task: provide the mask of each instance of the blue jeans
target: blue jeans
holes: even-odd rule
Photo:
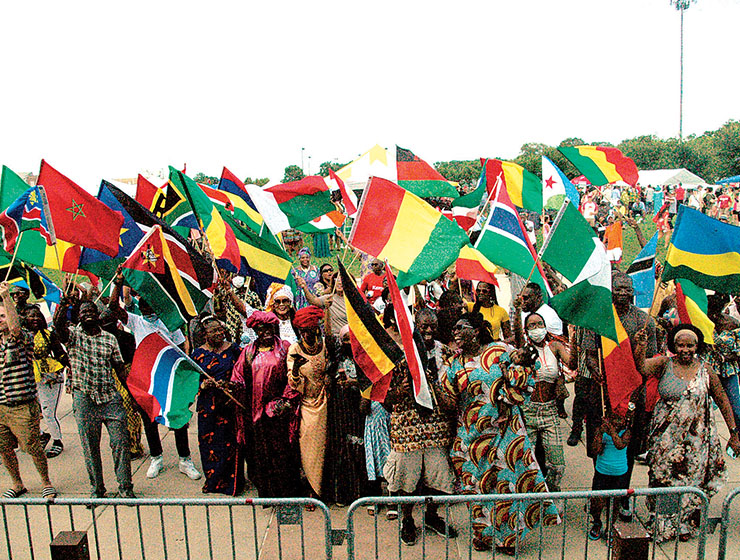
[[[727,377],[720,376],[720,379],[726,394],[734,415],[736,426],[740,426],[740,385],[737,374]]]
[[[121,492],[131,491],[133,487],[130,460],[129,435],[127,427],[126,414],[120,395],[116,395],[112,400],[101,404],[96,403],[84,393],[76,390],[73,395],[73,410],[77,425],[91,487],[91,493],[99,497],[104,497],[106,491],[104,481],[100,449],[100,445],[103,423],[108,431],[117,481]]]

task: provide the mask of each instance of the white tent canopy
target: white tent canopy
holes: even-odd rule
[[[684,168],[676,169],[639,170],[639,184],[645,187],[649,185],[655,186],[676,185],[680,183],[686,188],[696,188],[700,186],[707,185],[706,181]]]

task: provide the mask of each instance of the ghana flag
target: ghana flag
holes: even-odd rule
[[[709,217],[684,205],[680,205],[673,234],[668,249],[662,279],[666,281],[672,279],[685,278],[702,288],[714,290],[723,293],[737,293],[740,288],[740,227],[731,225]]]
[[[437,279],[447,267],[456,260],[462,247],[470,242],[468,236],[456,223],[446,218],[439,212],[416,195],[385,179],[372,177],[365,191],[349,239],[350,244],[361,251],[382,260],[387,260],[390,265],[399,270],[398,287],[406,287],[424,280]]]
[[[600,146],[583,146],[573,147],[559,147],[558,150],[595,186],[600,186],[618,181],[622,181],[634,187],[638,181],[638,171],[633,159],[623,155],[617,148]]]
[[[399,362],[404,361],[404,354],[402,350],[384,329],[371,307],[360,293],[353,278],[348,274],[342,263],[338,261],[339,272],[341,277],[353,356],[365,379],[358,377],[361,390],[372,400],[383,402],[391,380],[391,372]]]
[[[485,173],[487,184],[487,191],[491,192],[493,186],[499,178],[506,186],[511,202],[518,207],[541,213],[543,203],[542,184],[540,178],[516,163],[495,159],[480,160],[485,167]]]

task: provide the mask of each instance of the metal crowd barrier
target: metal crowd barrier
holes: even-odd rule
[[[721,517],[721,522],[720,535],[718,549],[718,560],[726,560],[728,536],[730,528],[730,514],[731,502],[740,495],[740,486],[729,493],[726,497],[723,502]],[[737,525],[738,519],[736,516],[735,522]]]
[[[213,560],[245,558],[285,558],[289,560],[323,557],[315,548],[307,552],[306,536],[309,531],[313,540],[323,532],[325,558],[332,558],[331,521],[328,507],[322,502],[309,498],[281,499],[206,498],[202,499],[92,499],[59,498],[53,501],[37,498],[0,499],[0,521],[5,538],[0,538],[0,557],[16,560],[50,559],[50,543],[59,531],[82,531],[88,533],[90,558],[97,560],[120,559],[176,559]]]
[[[581,554],[584,559],[589,558],[589,549],[601,548],[609,559],[613,555],[614,539],[604,538],[597,542],[588,540],[588,532],[591,526],[590,499],[600,497],[608,500],[608,506],[602,509],[602,521],[606,535],[611,535],[616,515],[612,514],[619,498],[629,497],[633,514],[633,523],[648,523],[649,514],[646,501],[651,500],[657,513],[665,516],[680,512],[680,499],[683,494],[693,494],[699,497],[701,518],[699,533],[696,539],[680,544],[683,559],[689,547],[695,547],[697,560],[704,560],[707,535],[708,498],[702,490],[692,487],[665,488],[526,494],[509,494],[476,496],[468,495],[422,497],[413,496],[364,498],[356,501],[348,507],[346,535],[348,560],[403,558],[405,550],[407,556],[419,557],[415,549],[420,549],[421,558],[426,558],[431,544],[436,553],[428,558],[456,557],[472,559],[474,554],[479,558],[481,553],[473,552],[471,527],[473,522],[470,505],[484,503],[494,504],[503,500],[540,505],[540,519],[546,506],[553,502],[558,508],[562,521],[560,525],[549,527],[540,526],[522,540],[517,532],[514,558],[557,558],[573,560]],[[431,531],[423,525],[424,514],[431,503],[437,505],[440,517],[459,531],[457,539],[435,536],[430,538]],[[418,539],[414,547],[405,546],[400,539],[402,513],[400,507],[405,504],[420,506],[414,509]],[[657,532],[652,533],[650,558],[654,560],[660,548],[659,558],[668,548],[673,547],[673,558],[678,558],[679,540],[678,531],[675,540],[661,544],[657,543]],[[393,522],[393,531],[386,531],[381,525],[389,522],[379,519],[382,515],[377,506],[398,506],[398,519]],[[362,518],[356,515],[357,510],[364,510],[370,506],[376,506],[375,516]],[[494,547],[492,551],[483,553],[485,557],[496,558],[506,557]],[[373,533],[372,543],[368,545],[365,536],[367,532]],[[580,502],[586,506],[573,507],[572,502]],[[431,539],[440,539],[444,542],[433,543]],[[596,551],[596,557],[602,557],[603,552]]]

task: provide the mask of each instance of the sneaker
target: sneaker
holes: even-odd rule
[[[443,519],[438,515],[425,515],[424,522],[425,520],[425,526],[439,535],[443,537],[447,537],[453,539],[457,538],[458,535],[456,530],[451,526],[447,525]]]
[[[580,441],[580,434],[574,433],[576,432],[571,432],[567,440],[567,445],[571,447],[573,447],[577,446]]]
[[[591,529],[589,530],[588,537],[591,540],[595,541],[600,539],[602,535],[602,525],[601,521],[595,521],[592,525]]]
[[[161,455],[151,457],[151,462],[146,474],[147,478],[153,479],[157,477],[160,473],[163,467],[163,459]]]
[[[404,518],[402,521],[401,535],[401,539],[403,543],[409,546],[413,546],[416,542],[417,538],[417,529],[414,522],[413,518]]]
[[[131,499],[137,499],[137,497],[131,488],[130,490],[125,490],[120,492],[119,495],[120,498]]]
[[[46,450],[46,458],[52,458],[56,457],[61,454],[64,448],[63,444],[61,440],[54,440],[50,448]]]
[[[49,433],[43,432],[40,435],[40,441],[42,448],[45,448],[51,439],[51,435]]]
[[[618,515],[621,521],[628,523],[632,521],[633,515],[630,507],[629,506],[626,508],[622,506],[619,509]]]
[[[181,457],[179,463],[179,468],[180,472],[186,475],[193,480],[197,480],[201,478],[202,474],[198,471],[190,457]]]
[[[635,461],[641,464],[647,464],[647,452],[635,456]]]
[[[391,505],[387,511],[386,514],[386,519],[390,521],[395,520],[398,518],[398,511],[395,506]]]

